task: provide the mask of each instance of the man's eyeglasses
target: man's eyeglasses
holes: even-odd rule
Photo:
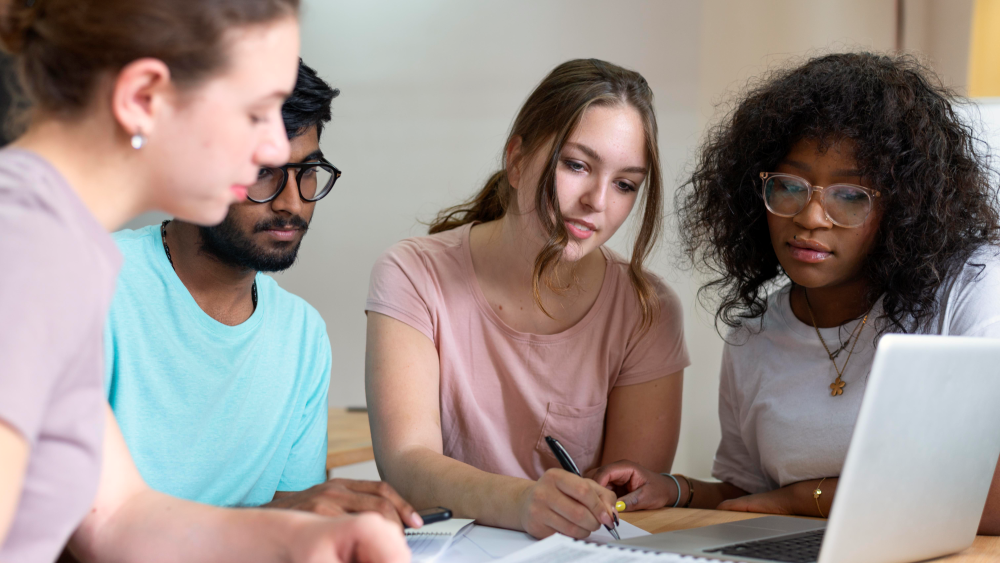
[[[260,170],[257,181],[248,188],[248,199],[253,202],[264,203],[274,200],[280,194],[287,184],[290,174],[289,170],[293,170],[299,194],[302,200],[308,202],[314,202],[320,200],[328,194],[337,180],[341,175],[341,171],[323,158],[313,161],[298,163],[290,163],[277,168],[264,167]]]
[[[803,178],[789,174],[763,172],[759,174],[762,181],[762,193],[766,208],[775,215],[782,217],[792,217],[800,213],[807,206],[815,191],[820,191],[820,201],[826,216],[833,224],[843,227],[852,228],[861,226],[873,209],[874,198],[880,197],[881,193],[862,186],[851,184],[832,184],[826,187],[814,186]]]

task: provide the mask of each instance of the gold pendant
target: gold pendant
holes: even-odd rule
[[[831,396],[838,396],[843,394],[843,389],[846,384],[839,375],[836,379],[829,387],[831,390]]]

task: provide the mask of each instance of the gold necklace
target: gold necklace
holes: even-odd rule
[[[816,333],[834,366],[837,376],[835,380],[829,387],[831,390],[831,396],[835,397],[843,394],[843,390],[847,383],[842,380],[843,374],[856,346],[868,317],[871,312],[866,313],[862,321],[849,336],[848,343],[852,337],[855,339],[847,358],[841,368],[837,366],[834,355],[830,351],[818,328],[808,295],[806,288],[803,288],[808,310]]]

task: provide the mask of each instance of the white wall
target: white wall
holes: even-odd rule
[[[335,405],[363,403],[364,305],[370,267],[383,250],[403,237],[427,233],[418,220],[431,220],[437,211],[471,196],[497,166],[509,126],[523,100],[551,68],[571,58],[598,57],[638,70],[648,79],[656,95],[661,147],[669,196],[697,138],[699,5],[690,1],[628,0],[613,3],[581,0],[480,2],[456,1],[354,2],[307,0],[303,20],[303,59],[343,92],[334,102],[334,119],[323,140],[324,153],[345,172],[334,193],[320,203],[297,265],[279,280],[283,286],[311,301],[327,319],[336,361],[330,401]],[[651,266],[669,281],[684,283],[688,276],[674,272],[669,261],[670,247]],[[698,358],[710,379],[717,368],[717,358]],[[618,234],[611,245],[627,253],[628,237]],[[705,407],[714,411],[714,397]]]
[[[320,203],[296,266],[278,278],[281,285],[312,303],[326,319],[335,357],[329,403],[336,406],[363,404],[364,306],[370,267],[383,250],[401,238],[427,232],[419,222],[430,220],[438,210],[472,195],[497,165],[507,129],[522,101],[552,67],[570,58],[600,57],[642,72],[656,94],[669,214],[674,190],[689,166],[704,127],[717,115],[715,107],[751,78],[774,66],[832,50],[859,49],[890,50],[896,43],[895,0],[615,0],[511,0],[507,1],[429,0],[304,0],[302,57],[343,93],[333,104],[334,118],[321,143],[330,160],[345,172],[334,192]],[[686,376],[682,437],[674,470],[701,477],[708,476],[719,433],[716,412],[717,376],[722,343],[712,325],[712,315],[694,302],[698,280],[691,272],[675,269],[675,232],[671,229],[650,267],[675,287],[685,301],[686,332],[693,363]],[[959,89],[964,88],[971,0],[906,0],[904,47],[920,51]],[[627,238],[619,234],[611,245],[627,253]]]

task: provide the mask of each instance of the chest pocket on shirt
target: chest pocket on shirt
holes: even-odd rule
[[[545,436],[551,436],[561,443],[576,463],[582,473],[597,465],[603,440],[604,420],[607,403],[590,406],[579,407],[557,403],[549,402],[546,415],[536,445],[536,450],[541,454],[546,467],[561,467],[545,441]]]

